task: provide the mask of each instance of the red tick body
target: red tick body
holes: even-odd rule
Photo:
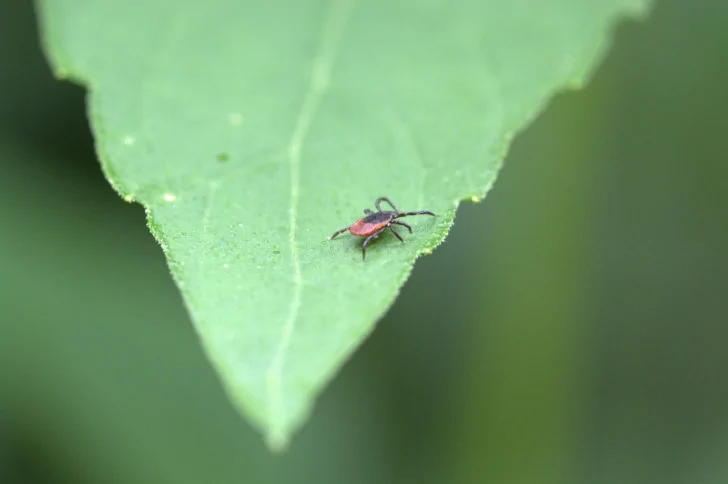
[[[353,235],[362,237],[369,236],[387,227],[387,226],[394,218],[392,212],[379,212],[375,213],[372,213],[358,220],[348,227],[349,232]]]
[[[334,233],[330,238],[331,239],[348,230],[352,235],[362,237],[367,237],[362,246],[362,258],[365,259],[366,249],[367,244],[388,229],[402,242],[405,242],[402,238],[394,229],[392,225],[399,225],[407,228],[412,234],[412,228],[407,224],[396,219],[407,216],[416,215],[427,215],[436,216],[432,212],[423,210],[411,212],[399,212],[390,200],[386,197],[380,197],[375,202],[376,212],[366,209],[364,210],[365,216],[347,227],[341,229]],[[394,211],[383,211],[380,207],[380,202],[385,202],[391,206]]]

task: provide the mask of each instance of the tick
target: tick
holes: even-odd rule
[[[406,227],[412,234],[412,227],[406,223],[396,220],[398,218],[415,215],[426,215],[437,216],[432,212],[424,210],[407,212],[400,212],[394,205],[388,197],[378,197],[375,202],[376,212],[369,209],[364,209],[365,217],[361,218],[350,225],[335,232],[329,239],[333,239],[348,230],[352,235],[366,238],[362,245],[362,260],[365,260],[366,248],[369,242],[379,237],[382,233],[388,229],[402,242],[405,242],[400,235],[394,229],[393,225],[398,225]],[[380,204],[385,201],[393,210],[389,211],[382,210]]]

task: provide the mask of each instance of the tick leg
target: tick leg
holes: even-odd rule
[[[350,226],[345,227],[337,231],[331,236],[329,238],[330,240],[333,239],[342,233],[347,232],[345,231],[349,230]]]
[[[380,206],[380,202],[385,202],[389,204],[396,213],[399,213],[398,209],[396,208],[389,198],[385,197],[379,197],[375,202],[375,206],[377,210],[381,212],[382,210]]]
[[[394,235],[403,243],[404,243],[404,241],[401,236],[397,233],[391,225],[390,224],[389,228]]]
[[[398,218],[400,217],[416,215],[426,215],[437,216],[436,214],[430,211],[422,210],[420,211],[416,211],[400,213],[397,213],[396,217]]]
[[[374,212],[367,208],[363,210],[365,215],[369,215],[373,213],[374,213]]]
[[[376,239],[385,229],[386,231],[386,227],[371,235],[363,242],[362,247],[362,258],[363,262],[365,260],[366,248],[367,244],[373,239]]]
[[[412,234],[412,230],[411,226],[406,223],[394,220],[390,223],[393,224],[400,225],[405,227],[410,230],[408,231]]]

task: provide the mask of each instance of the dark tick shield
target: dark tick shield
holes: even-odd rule
[[[366,209],[364,210],[365,216],[352,224],[335,232],[329,239],[333,239],[342,233],[348,230],[352,235],[366,238],[362,245],[362,259],[365,260],[366,248],[367,244],[388,229],[402,242],[404,241],[398,232],[394,230],[393,224],[403,226],[412,233],[411,226],[395,219],[407,216],[418,215],[426,215],[437,216],[433,213],[425,210],[408,212],[400,212],[387,197],[378,197],[375,202],[376,212]],[[380,206],[381,202],[385,202],[394,210],[390,211],[383,211]]]

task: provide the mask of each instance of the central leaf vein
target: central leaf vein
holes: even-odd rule
[[[289,145],[288,154],[290,169],[289,246],[292,259],[293,279],[293,293],[287,316],[282,329],[281,339],[276,349],[272,360],[266,371],[266,382],[269,410],[269,444],[274,448],[281,448],[287,444],[284,399],[282,391],[282,374],[300,310],[303,287],[303,281],[296,239],[297,220],[300,191],[300,172],[302,147],[319,106],[329,86],[332,67],[338,46],[354,0],[331,0],[325,16],[318,47],[313,62],[309,88],[304,98]]]

